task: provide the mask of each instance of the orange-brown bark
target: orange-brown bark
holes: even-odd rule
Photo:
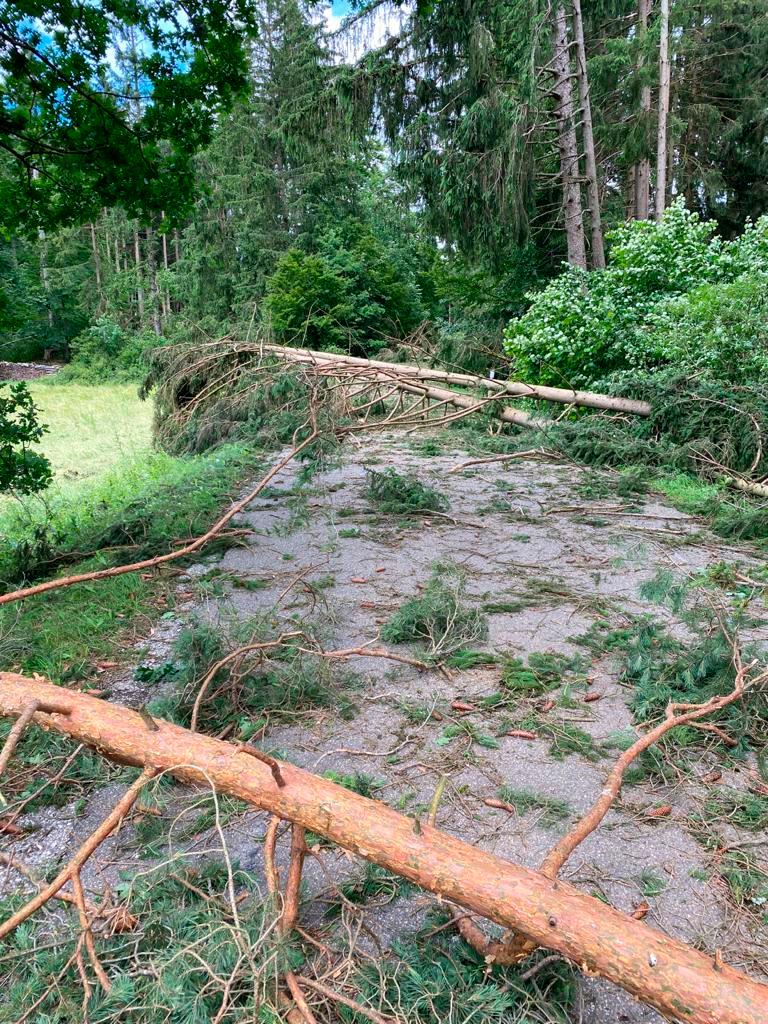
[[[88,744],[115,761],[170,772],[179,779],[212,786],[310,830],[446,899],[456,903],[570,959],[583,970],[609,979],[666,1015],[693,1024],[764,1024],[768,1019],[768,988],[734,969],[598,901],[566,883],[499,858],[423,823],[415,832],[413,821],[381,803],[368,799],[285,762],[279,765],[284,784],[278,785],[269,767],[230,744],[159,720],[151,731],[139,713],[81,693],[67,692],[44,681],[0,673],[0,714],[16,716],[34,699],[66,704],[69,714],[36,713],[34,721]]]

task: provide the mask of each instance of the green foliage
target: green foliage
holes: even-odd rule
[[[765,362],[765,282],[768,271],[768,218],[746,226],[743,236],[730,243],[712,237],[716,224],[703,222],[679,201],[669,207],[661,221],[630,221],[613,231],[608,270],[588,272],[571,266],[539,293],[532,293],[529,311],[511,323],[506,333],[506,349],[518,374],[527,379],[554,383],[591,384],[622,368],[670,365],[695,373],[704,369],[715,378],[740,382],[753,376],[759,381]],[[702,350],[696,343],[706,337]]]
[[[331,902],[326,912],[329,917],[334,917],[341,913],[345,902],[368,909],[388,904],[413,888],[402,878],[377,865],[366,863],[360,876],[343,882],[337,888],[344,902]]]
[[[297,442],[307,436],[312,394],[304,376],[294,368],[265,362],[260,357],[258,344],[241,347],[236,340],[226,337],[215,342],[189,341],[153,349],[149,355],[150,369],[141,391],[144,397],[155,388],[155,433],[159,444],[173,453],[200,453],[229,441],[238,441],[262,448]],[[324,434],[301,458],[307,469],[335,450],[334,432],[339,423],[333,403],[322,402],[325,395],[321,382],[317,392],[317,425]]]
[[[106,761],[89,749],[78,750],[78,744],[66,737],[30,724],[16,747],[1,787],[0,802],[4,814],[13,815],[23,802],[25,811],[33,811],[45,806],[60,807],[73,801],[80,793],[94,786],[127,779],[131,771]],[[13,725],[12,720],[2,720],[0,724],[0,746],[5,741]],[[68,766],[61,778],[55,778],[68,760]]]
[[[468,746],[474,744],[487,749],[497,749],[501,746],[497,739],[483,732],[473,723],[467,719],[462,719],[446,727],[435,741],[437,746],[447,746],[453,739],[462,738],[466,741]]]
[[[689,367],[692,372],[699,372],[737,385],[749,380],[764,381],[768,376],[768,267],[759,274],[744,274],[732,282],[704,284],[683,295],[663,303],[654,313],[649,325],[648,344],[651,351],[657,351],[661,360],[672,365]]]
[[[44,5],[17,0],[4,6],[5,43],[0,60],[3,99],[0,138],[6,161],[0,172],[0,204],[4,229],[51,227],[61,223],[83,223],[101,207],[121,204],[134,213],[161,210],[184,211],[193,190],[192,156],[210,140],[216,116],[243,87],[247,73],[243,35],[253,26],[249,4],[225,6],[216,3],[198,4],[192,18],[175,17],[157,0],[126,4],[111,0],[82,8],[57,0]],[[115,81],[115,67],[127,46],[131,51],[131,81]]]
[[[124,561],[126,550],[137,559],[168,551],[169,539],[193,537],[207,527],[253,459],[245,449],[233,445],[221,448],[211,455],[178,459],[155,452],[115,469],[93,485],[73,494],[63,493],[38,506],[10,507],[1,518],[7,540],[0,557],[0,578],[5,586],[54,574],[58,567],[80,561],[87,555],[99,555],[105,565]]]
[[[228,727],[235,726],[238,738],[248,738],[265,725],[268,719],[310,708],[333,707],[341,718],[351,718],[356,710],[347,693],[358,681],[352,673],[341,671],[329,661],[303,653],[288,641],[284,646],[269,650],[253,650],[231,659],[212,676],[199,710],[198,729],[216,735]],[[247,645],[269,642],[273,638],[268,619],[246,619],[230,623],[211,623],[193,620],[184,628],[173,646],[174,682],[173,692],[152,702],[150,708],[153,713],[186,726],[190,724],[193,707],[202,681],[221,659]]]
[[[31,494],[46,489],[52,477],[51,465],[46,457],[31,450],[30,446],[40,441],[47,428],[39,423],[37,409],[26,385],[21,382],[9,385],[0,384],[0,493],[9,491],[24,495]]]
[[[128,331],[109,318],[102,318],[72,340],[70,347],[73,360],[57,375],[57,382],[77,381],[101,385],[106,379],[113,383],[125,381],[139,381],[146,372],[143,352],[160,344],[160,339],[148,332],[136,333]]]
[[[122,880],[114,889],[116,900],[138,922],[129,932],[97,938],[98,949],[113,984],[110,994],[93,993],[89,1003],[89,1019],[95,1024],[106,1024],[120,1016],[142,1024],[159,1024],[167,1020],[197,1022],[212,1020],[226,999],[228,1021],[234,1024],[270,1019],[263,1016],[280,974],[299,965],[300,956],[286,944],[277,944],[269,936],[271,912],[252,890],[252,877],[234,865],[231,884],[226,868],[217,862],[199,865],[176,865],[139,873],[133,881]],[[0,1011],[0,1021],[9,1023],[19,1018],[39,997],[36,1020],[50,1024],[65,1024],[82,1018],[82,990],[73,954],[75,940],[60,928],[53,943],[38,943],[33,925],[19,927],[6,943],[2,979],[5,994]],[[239,903],[236,920],[231,914],[231,886],[251,897]],[[2,903],[3,918],[24,901],[21,894]],[[23,957],[24,971],[18,970]]]
[[[549,963],[536,972],[535,980],[521,981],[519,968],[489,967],[467,944],[458,941],[444,930],[434,933],[434,923],[430,921],[427,935],[394,945],[393,956],[379,958],[373,963],[367,963],[356,972],[356,981],[363,995],[384,1013],[417,1024],[467,1024],[471,1019],[486,1024],[526,1024],[534,1020],[546,1020],[556,1024],[566,1024],[575,994],[575,979],[571,968],[563,961]]]
[[[590,734],[578,726],[566,720],[555,722],[541,720],[533,726],[538,729],[539,733],[550,740],[549,754],[556,760],[561,760],[574,753],[592,762],[597,762],[608,753],[604,744],[598,744]]]
[[[560,655],[549,653],[532,652],[528,657],[527,667],[520,658],[512,658],[505,661],[502,671],[501,684],[504,689],[513,695],[522,696],[538,696],[558,686],[562,681],[563,674],[572,668],[572,660]]]
[[[406,601],[381,629],[382,639],[388,643],[405,643],[419,641],[425,644],[432,657],[444,657],[487,637],[487,621],[480,611],[464,603],[464,577],[457,567],[449,564],[436,566],[421,595]]]
[[[655,899],[663,892],[666,887],[666,881],[651,868],[644,870],[640,875],[638,880],[641,892],[643,896],[649,899]]]
[[[738,828],[754,832],[761,832],[768,828],[768,799],[757,794],[735,790],[720,789],[710,794],[707,799],[704,810],[709,819],[724,819]]]
[[[339,349],[360,355],[370,355],[407,334],[417,326],[424,315],[411,267],[396,258],[398,254],[367,232],[356,232],[350,240],[332,230],[318,241],[318,253],[310,254],[294,248],[285,253],[268,281],[264,308],[270,326],[278,339],[313,349]]]
[[[434,512],[445,512],[449,506],[447,498],[429,486],[423,483],[413,474],[400,474],[392,466],[382,471],[368,470],[366,476],[366,495],[372,506],[386,515],[405,516],[414,514]]]

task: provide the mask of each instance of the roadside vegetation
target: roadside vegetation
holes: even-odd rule
[[[414,836],[445,818],[475,842],[558,841],[617,758],[666,720],[668,709],[727,698],[746,663],[760,681],[704,721],[671,730],[631,763],[611,812],[637,829],[671,826],[696,849],[707,901],[740,915],[727,938],[759,935],[768,923],[768,872],[759,843],[768,829],[768,700],[765,687],[768,524],[768,79],[764,0],[579,5],[523,2],[345,3],[346,29],[329,33],[326,6],[305,0],[195,4],[194,18],[171,18],[160,0],[67,5],[12,0],[0,49],[0,361],[56,363],[51,378],[0,384],[0,597],[0,671],[42,676],[74,694],[120,683],[149,731],[158,718],[240,746],[236,753],[300,763],[359,795],[386,802],[411,818]],[[318,975],[355,999],[317,995],[319,1019],[347,1024],[564,1024],[583,1009],[576,967],[543,949],[510,968],[460,938],[442,903],[430,906],[403,877],[348,857],[326,870],[327,837],[307,834],[307,849],[324,873],[310,932],[283,924],[264,852],[261,817],[239,800],[157,775],[141,794],[100,877],[85,877],[88,905],[68,931],[58,904],[13,931],[0,952],[0,1023],[275,1024],[307,1014],[286,995],[292,974]],[[0,923],[55,873],[64,854],[37,829],[65,818],[74,838],[105,796],[134,782],[137,773],[34,723],[25,728],[0,779],[0,869],[13,882],[0,891]],[[297,451],[289,483],[279,478],[192,556],[15,600],[15,590],[173,553],[200,536],[287,451]],[[651,862],[622,879],[640,921],[680,879]],[[591,407],[495,390],[506,380],[600,393]],[[371,908],[419,925],[371,955],[365,915]],[[625,604],[603,585],[633,559],[645,575]],[[346,478],[343,461],[376,431],[383,444]],[[542,481],[518,493],[521,459],[540,459]],[[381,46],[376,18],[391,6],[400,24]],[[172,637],[158,659],[147,641],[165,619]],[[247,547],[255,571],[233,569],[235,544]],[[761,971],[765,960],[735,947],[730,959]],[[598,869],[589,864],[588,891],[607,901]],[[327,564],[342,550],[360,558],[342,573]],[[511,778],[529,754],[541,778]],[[652,550],[627,551],[622,524]],[[548,563],[548,534],[560,528],[561,552]],[[312,535],[319,507],[328,512],[328,535]],[[38,860],[33,871],[15,859],[16,842]],[[567,503],[548,505],[549,488],[564,487]],[[314,351],[303,363],[275,346]],[[234,853],[224,840],[227,827],[241,830]],[[296,723],[311,742],[295,752]],[[558,645],[538,639],[561,625]],[[437,458],[461,450],[462,466]],[[0,746],[13,733],[0,719]]]

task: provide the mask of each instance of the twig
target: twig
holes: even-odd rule
[[[299,894],[302,871],[306,851],[305,834],[305,829],[295,823],[292,827],[290,861],[287,875],[283,911],[280,922],[280,926],[285,935],[294,929],[298,917],[299,905]]]
[[[522,451],[481,458],[473,459],[457,464],[447,470],[447,474],[454,474],[472,466],[529,458],[541,458],[549,461],[562,459],[562,455],[553,450],[544,448],[536,448]]]
[[[297,984],[306,986],[366,1017],[375,1024],[394,1024],[396,1019],[386,1017],[373,1010],[368,1008],[332,989],[320,982],[302,975],[295,976]]]
[[[2,776],[25,729],[40,706],[38,701],[34,700],[28,704],[14,724],[9,733],[0,753],[0,776]]]
[[[102,966],[97,954],[90,922],[88,916],[84,894],[79,869],[74,869],[71,875],[71,881],[79,918],[83,939],[88,956],[95,973],[104,991],[108,993],[111,989],[111,984]]]
[[[265,764],[269,767],[277,785],[281,788],[285,786],[285,780],[282,774],[280,765],[275,758],[241,741],[236,748],[239,752],[245,753]]]
[[[223,657],[212,666],[206,674],[201,683],[193,705],[190,723],[190,729],[192,733],[196,731],[201,704],[213,680],[220,670],[228,664],[250,653],[274,648],[282,645],[286,639],[301,635],[298,631],[280,635],[276,640],[249,644],[240,647]]]
[[[4,922],[0,923],[0,938],[3,938],[30,917],[55,895],[79,870],[97,848],[118,826],[135,802],[142,788],[156,773],[155,768],[147,768],[126,792],[107,817],[79,849],[64,868],[51,883],[24,906]]]

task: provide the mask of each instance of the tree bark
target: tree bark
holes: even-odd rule
[[[279,762],[279,781],[265,763],[248,755],[247,748],[198,734],[161,720],[154,720],[151,730],[140,713],[79,692],[66,690],[41,680],[0,673],[0,715],[20,716],[33,700],[63,708],[59,713],[35,713],[35,722],[86,744],[119,763],[168,772],[180,780],[212,787],[310,830],[444,898],[528,937],[532,942],[558,952],[585,971],[609,979],[669,1017],[693,1024],[764,1024],[768,1017],[768,988],[723,963],[624,914],[568,884],[504,860],[442,832],[424,822],[418,824],[390,808],[284,762]]]
[[[589,392],[511,381],[506,381],[406,364],[395,364],[382,361],[283,346],[264,344],[258,347],[262,350],[292,361],[327,366],[337,363],[344,365],[370,367],[385,370],[402,377],[436,381],[506,393],[518,397],[527,397],[562,404],[629,413],[644,416],[651,415],[651,405],[644,401]]]
[[[147,267],[150,285],[151,319],[153,330],[156,336],[160,337],[162,333],[160,310],[160,296],[157,279],[157,265],[155,249],[156,242],[153,229],[149,226],[146,230],[147,256]]]
[[[657,136],[657,164],[655,202],[655,217],[657,221],[661,220],[666,206],[667,174],[668,155],[667,142],[668,117],[670,101],[669,27],[669,0],[661,0],[660,9],[659,85],[659,105]]]
[[[101,268],[101,261],[94,222],[90,220],[89,225],[94,273],[96,287],[98,299],[98,305],[100,311],[103,303],[102,279]]]
[[[169,268],[167,230],[164,230],[162,234],[163,269],[167,273]],[[163,314],[166,319],[171,315],[171,305],[169,292],[167,286],[163,288],[162,296],[163,306]],[[164,223],[165,221],[165,214],[164,211],[160,214]]]
[[[581,192],[579,176],[579,163],[577,139],[573,115],[572,79],[567,22],[564,2],[558,0],[554,10],[552,25],[553,50],[552,69],[554,80],[552,91],[555,99],[554,116],[557,125],[565,227],[568,261],[572,265],[586,269],[587,264]]]
[[[134,252],[136,279],[136,289],[139,327],[143,327],[145,312],[144,293],[142,279],[142,272],[141,253],[138,226],[134,230]]]
[[[648,219],[649,213],[650,169],[650,160],[646,154],[635,164],[634,185],[634,218],[641,220]],[[637,29],[639,40],[642,44],[646,37],[651,6],[651,0],[638,0],[638,14]],[[651,91],[650,84],[646,83],[641,85],[640,100],[640,112],[644,133],[647,131],[647,123],[651,108]],[[642,71],[644,61],[642,53],[638,65],[638,71]]]
[[[580,0],[573,0],[573,19],[576,49],[576,69],[581,111],[587,185],[587,203],[590,216],[591,246],[591,260],[593,268],[600,269],[606,268],[604,242],[601,218],[601,206],[594,138],[591,105],[581,4]]]

